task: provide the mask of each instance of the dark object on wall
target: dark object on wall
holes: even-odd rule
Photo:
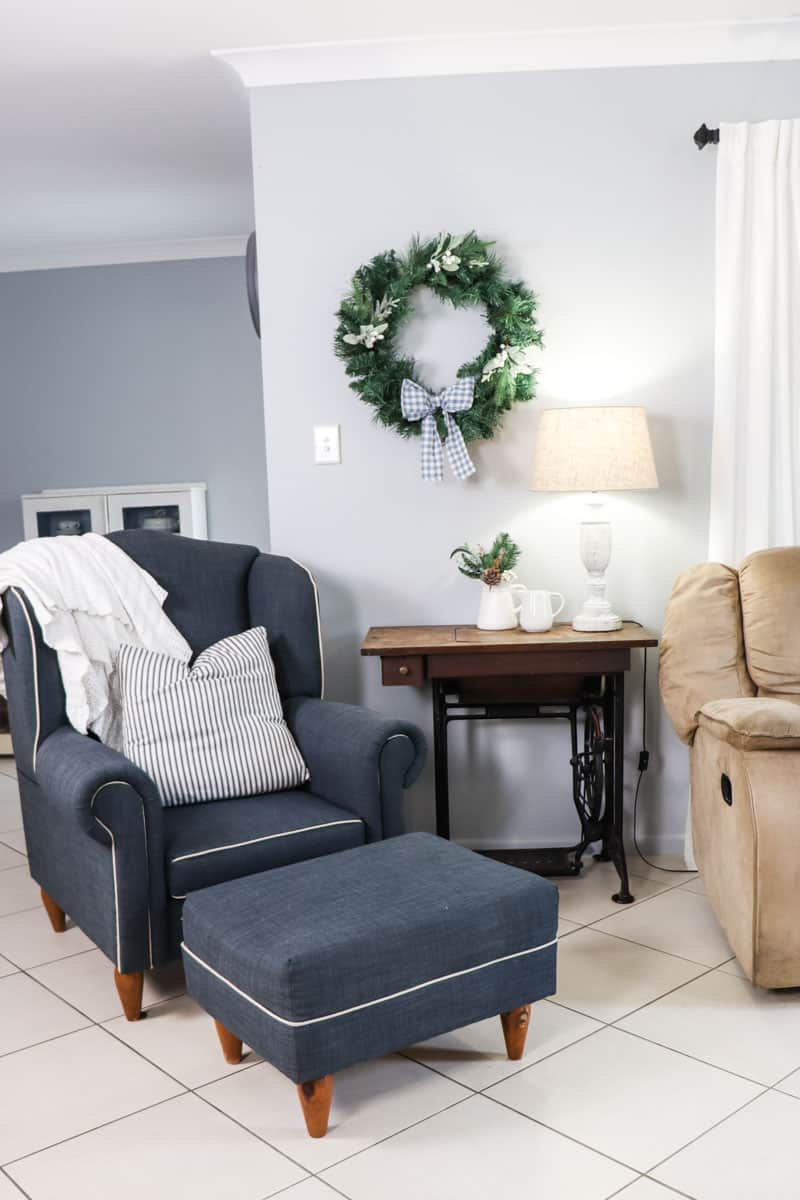
[[[702,150],[706,145],[710,144],[715,145],[719,143],[719,139],[720,133],[719,129],[709,129],[704,122],[693,136],[693,140],[699,151]]]
[[[256,235],[255,231],[250,234],[247,242],[245,259],[247,292],[249,308],[252,321],[256,333],[259,339],[261,335],[260,326],[260,315],[257,268],[257,252]]]

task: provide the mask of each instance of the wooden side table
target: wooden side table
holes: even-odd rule
[[[571,847],[488,851],[491,856],[543,874],[579,874],[587,845],[602,842],[601,859],[614,861],[620,880],[620,890],[612,898],[619,903],[631,903],[623,836],[624,740],[624,675],[630,667],[632,649],[657,646],[657,638],[635,622],[625,622],[620,630],[600,633],[578,633],[565,623],[554,626],[548,633],[533,634],[517,629],[495,632],[460,625],[370,628],[361,648],[362,655],[380,657],[384,686],[422,686],[431,682],[433,705],[435,790],[437,834],[450,837],[447,728],[451,721],[508,719],[567,720],[570,726],[573,797],[581,828],[580,840]],[[583,744],[579,746],[580,717],[583,721]]]

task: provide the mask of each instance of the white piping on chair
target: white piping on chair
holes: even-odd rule
[[[150,877],[149,846],[144,803],[129,782],[124,780],[109,780],[96,789],[90,800],[90,808],[93,808],[95,800],[101,791],[110,786],[126,786],[133,790],[140,802],[143,823],[148,882],[147,897],[148,946],[151,969],[154,965],[153,956],[151,916],[150,905]],[[117,968],[121,973],[121,954],[118,887],[115,839],[113,833],[100,819],[97,814],[93,813],[94,819],[108,835],[111,841],[115,910],[115,921],[117,960]]]
[[[556,945],[557,937],[546,943],[485,962],[478,965],[437,977],[390,994],[338,1011],[302,1021],[292,1021],[273,1012],[231,982],[208,964],[186,946],[184,941],[181,945],[182,950],[213,976],[266,1015],[282,1025],[293,1028],[301,1028],[336,1019],[381,1004],[397,999],[434,985],[467,975],[486,968],[532,954]]]
[[[318,590],[315,578],[309,569],[302,563],[288,556],[289,560],[306,572],[312,585],[314,595],[320,666],[321,676],[320,699],[324,699],[325,680],[324,657],[322,637],[320,611]]]
[[[390,735],[385,741],[383,745],[385,747],[389,741],[394,740],[397,738],[405,737],[411,742],[413,748],[413,741],[408,733],[399,733],[398,734]],[[378,793],[381,797],[381,774],[380,755],[379,755],[377,768],[378,786]]]
[[[144,841],[147,870],[147,911],[148,933],[148,946],[151,970],[154,966],[150,901],[150,869],[149,842],[145,809],[144,803],[140,796],[141,812],[143,827]]]
[[[29,613],[23,598],[17,589],[13,587],[9,589],[17,599],[24,614],[29,632],[32,652],[36,725],[32,754],[32,768],[35,774],[36,768],[39,742],[41,730],[38,666],[38,656],[34,632]]]
[[[323,823],[262,836],[237,843],[224,845],[182,855],[170,860],[172,864],[228,850],[236,849],[280,838],[331,827],[350,824],[363,824],[360,818],[354,818]]]
[[[101,827],[107,834],[111,841],[112,863],[115,909],[116,960],[117,969],[121,974],[120,934],[117,871],[115,840],[113,832],[95,815],[94,818]]]

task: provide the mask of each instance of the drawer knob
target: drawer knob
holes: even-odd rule
[[[407,676],[409,673],[409,668],[406,664],[399,666],[398,673],[402,676]]]

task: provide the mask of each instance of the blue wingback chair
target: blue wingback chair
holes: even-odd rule
[[[41,885],[43,902],[56,932],[65,929],[65,912],[114,963],[117,988],[128,1020],[140,1017],[143,971],[179,956],[182,900],[191,892],[227,880],[395,835],[403,831],[402,792],[419,774],[425,755],[424,737],[414,725],[384,718],[360,707],[322,700],[323,670],[316,586],[307,570],[289,558],[260,553],[253,547],[193,540],[166,533],[127,530],[108,536],[168,590],[165,611],[196,653],[220,639],[258,624],[266,627],[286,718],[311,774],[302,789],[163,809],[154,782],[127,758],[68,725],[56,653],[45,645],[27,598],[16,589],[5,594],[9,644],[3,657],[12,737],[18,770],[24,827],[32,877]]]

